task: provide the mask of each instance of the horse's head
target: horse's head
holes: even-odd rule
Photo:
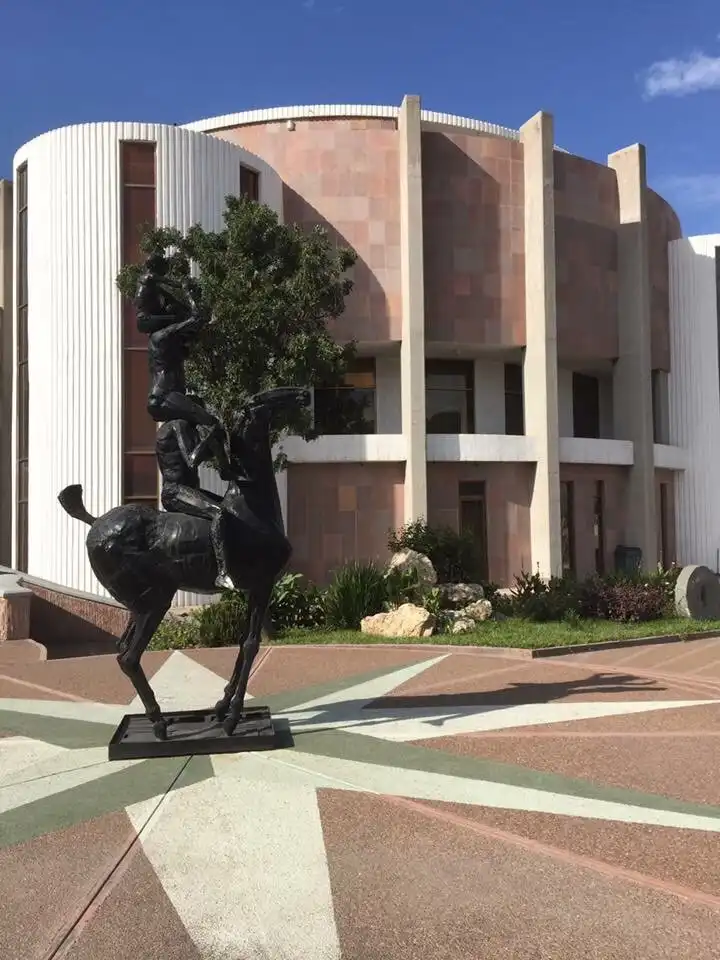
[[[278,387],[253,395],[236,419],[229,436],[231,457],[240,461],[246,460],[248,455],[256,452],[261,455],[269,454],[269,435],[273,419],[284,413],[308,407],[311,402],[311,393],[306,388],[294,387]]]

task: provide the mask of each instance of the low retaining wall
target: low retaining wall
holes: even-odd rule
[[[0,569],[0,641],[30,638],[44,646],[50,659],[116,652],[116,638],[122,634],[128,619],[128,612],[114,601],[76,591],[13,571]],[[16,595],[5,601],[16,611],[12,614],[10,626],[15,635],[11,637],[3,627],[3,584],[6,592],[16,591]],[[24,603],[25,615],[20,612],[20,603]],[[21,637],[17,633],[18,629],[27,631]]]

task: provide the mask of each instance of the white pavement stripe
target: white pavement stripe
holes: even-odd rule
[[[293,751],[284,753],[278,762],[297,767],[309,774],[314,773],[328,778],[327,787],[418,799],[533,812],[547,813],[601,820],[663,826],[720,833],[720,819],[646,808],[633,805],[554,793],[527,787],[398,768],[325,757]]]
[[[64,754],[70,752],[65,748],[26,737],[18,736],[14,737],[0,738],[0,785],[12,783],[30,778],[31,774],[26,773],[27,769],[57,757],[58,754]]]
[[[111,773],[117,772],[144,761],[136,760],[116,761],[111,765],[107,762],[91,766],[65,771],[55,775],[34,780],[0,787],[0,813],[25,805],[102,778]]]
[[[0,701],[0,714],[5,711],[29,714],[41,717],[75,720],[91,723],[98,723],[116,726],[128,710],[127,706],[92,702],[81,702],[3,698]]]
[[[635,701],[625,702],[609,701],[525,704],[506,707],[469,708],[465,707],[437,709],[365,710],[362,720],[345,724],[352,732],[393,741],[410,741],[539,725],[708,705],[719,701]]]
[[[19,784],[43,777],[47,777],[108,762],[107,755],[107,747],[98,747],[75,749],[70,749],[42,743],[45,752],[35,749],[37,741],[23,739],[27,746],[16,754],[19,763],[22,756],[27,757],[27,763],[13,770],[6,767],[6,757],[3,746],[7,741],[0,739],[0,787],[13,784]]]
[[[212,708],[222,695],[228,678],[223,678],[193,659],[178,651],[173,651],[170,656],[150,679],[150,683],[163,712]],[[140,699],[137,695],[126,709],[126,712],[144,712],[144,708]]]
[[[180,918],[202,955],[217,960],[280,958],[290,960],[341,960],[321,824],[314,787],[293,786],[279,790],[270,785],[222,776],[170,792],[139,837],[142,847]],[[140,831],[147,806],[126,808],[131,821]]]
[[[360,710],[363,705],[387,695],[406,682],[418,676],[447,658],[448,653],[434,658],[417,662],[405,667],[386,673],[381,676],[300,704],[292,708],[288,713],[320,710],[320,707],[349,704],[352,711]]]

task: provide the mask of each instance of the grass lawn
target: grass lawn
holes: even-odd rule
[[[720,621],[703,621],[684,619],[667,619],[628,624],[597,620],[581,620],[577,624],[561,622],[536,623],[519,619],[511,618],[504,621],[488,621],[472,633],[449,636],[438,635],[427,638],[399,638],[395,640],[363,634],[357,631],[320,632],[300,630],[287,631],[278,635],[275,642],[282,644],[325,644],[412,643],[445,644],[525,648],[525,649],[572,645],[613,640],[675,634],[687,634],[710,631],[720,634]]]

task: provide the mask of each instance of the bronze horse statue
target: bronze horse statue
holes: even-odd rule
[[[162,511],[146,505],[130,504],[113,508],[98,518],[91,516],[83,505],[82,485],[70,485],[59,494],[59,502],[70,516],[91,525],[86,541],[90,565],[99,581],[130,613],[129,623],[118,641],[118,663],[138,693],[157,739],[167,739],[167,724],[139,661],[179,590],[216,594],[217,564],[211,538],[211,522],[198,516]],[[253,396],[228,433],[228,487],[221,505],[226,516],[225,534],[228,571],[235,586],[248,594],[248,620],[232,676],[214,710],[226,733],[231,736],[242,714],[251,667],[259,649],[262,627],[275,582],[291,557],[292,548],[285,535],[269,437],[273,414],[310,405],[310,392],[303,388],[281,387]]]

